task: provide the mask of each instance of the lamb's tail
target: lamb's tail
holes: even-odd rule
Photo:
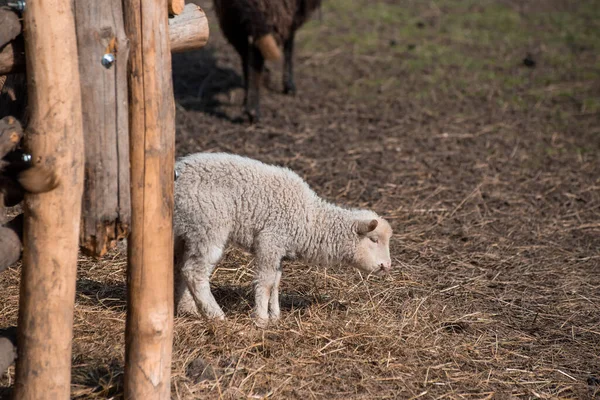
[[[255,42],[255,44],[258,48],[263,56],[265,60],[279,60],[281,57],[281,52],[274,38],[273,34],[268,34],[258,38]]]

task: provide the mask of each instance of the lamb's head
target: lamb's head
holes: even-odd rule
[[[358,237],[358,241],[354,250],[353,262],[355,267],[364,272],[371,274],[381,275],[389,273],[391,269],[391,261],[389,247],[392,230],[389,224],[385,219],[378,217],[357,220],[354,225],[354,232]]]

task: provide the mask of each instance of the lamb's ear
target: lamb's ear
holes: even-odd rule
[[[375,230],[378,225],[378,220],[374,219],[369,221],[366,220],[362,221],[358,221],[356,224],[356,232],[360,235],[366,235],[366,234]]]

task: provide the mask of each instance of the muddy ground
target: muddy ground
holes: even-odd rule
[[[330,0],[298,36],[296,59],[297,96],[282,95],[281,66],[270,64],[270,75],[262,94],[262,122],[252,126],[242,119],[241,67],[236,54],[222,37],[209,1],[197,1],[207,12],[212,26],[210,44],[202,50],[174,56],[173,63],[177,113],[177,153],[228,151],[293,168],[324,198],[352,207],[370,207],[391,221],[395,234],[392,242],[393,274],[384,278],[366,278],[345,266],[310,266],[297,262],[285,264],[282,282],[282,322],[264,331],[254,328],[250,320],[252,255],[232,249],[214,274],[214,293],[229,319],[221,324],[190,318],[176,318],[173,363],[173,398],[286,398],[303,399],[446,398],[500,399],[517,398],[592,398],[600,396],[600,37],[600,2],[555,0],[443,0],[428,2],[412,0]],[[116,250],[101,261],[80,258],[75,317],[73,398],[120,398],[122,389],[126,296],[124,251]],[[0,275],[1,326],[16,323],[19,268]],[[0,382],[3,394],[8,395],[14,376],[13,368]]]

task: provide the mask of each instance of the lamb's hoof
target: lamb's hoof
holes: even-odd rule
[[[226,318],[224,314],[216,314],[214,315],[207,315],[207,318],[213,321],[225,321]]]
[[[257,327],[261,329],[265,329],[268,327],[269,323],[269,319],[267,318],[255,318],[254,323]]]
[[[216,306],[217,307],[210,307],[203,308],[203,315],[208,319],[214,321],[222,321],[226,319],[225,314],[220,307]]]
[[[176,315],[179,317],[200,317],[200,314],[195,304],[190,304],[180,303],[177,307],[176,311]]]
[[[280,319],[280,315],[278,315],[270,314],[269,317],[270,324],[275,325],[279,323]]]

